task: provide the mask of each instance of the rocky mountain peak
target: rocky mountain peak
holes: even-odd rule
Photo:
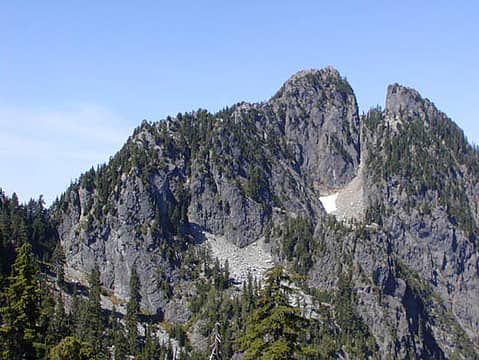
[[[288,84],[296,84],[299,82],[309,82],[315,78],[320,80],[333,79],[341,79],[341,76],[338,70],[331,66],[321,69],[309,69],[301,70],[291,76],[285,85]]]
[[[420,120],[428,124],[430,120],[439,116],[444,116],[429,99],[423,98],[417,90],[394,83],[394,84],[388,86],[385,108],[385,114],[387,119],[400,122],[415,120]]]
[[[283,98],[304,98],[308,97],[313,98],[327,89],[330,91],[338,90],[347,94],[351,94],[352,90],[346,80],[342,78],[338,70],[330,66],[319,70],[316,69],[302,70],[291,76],[283,85],[273,98],[274,99]],[[330,95],[329,91],[326,95]]]
[[[125,302],[129,295],[129,274],[135,265],[141,282],[142,308],[153,314],[163,314],[166,320],[186,322],[192,315],[183,299],[182,287],[192,287],[191,298],[199,298],[193,286],[209,251],[222,262],[228,260],[232,275],[244,279],[250,266],[259,274],[273,262],[292,264],[309,276],[309,284],[324,291],[335,291],[336,287],[356,289],[359,303],[354,306],[376,340],[381,354],[398,353],[401,359],[412,343],[425,358],[441,358],[441,347],[449,351],[450,336],[439,332],[457,316],[460,322],[453,336],[467,338],[462,326],[476,338],[479,310],[472,305],[478,294],[477,225],[479,217],[476,204],[479,191],[475,174],[479,174],[477,155],[467,144],[460,129],[415,90],[396,84],[388,86],[385,111],[373,110],[360,122],[356,98],[349,84],[335,68],[328,67],[320,70],[304,70],[292,75],[269,101],[257,104],[239,103],[215,114],[202,110],[178,115],[156,123],[143,122],[109,164],[86,173],[62,197],[57,206],[59,239],[66,253],[66,278],[80,282],[95,264],[100,265],[102,286],[117,299]],[[433,334],[428,322],[431,314],[425,305],[434,303],[428,291],[433,291],[452,307],[448,310],[436,304],[443,317],[434,319],[438,330]],[[324,198],[332,200],[332,216],[327,216]]]
[[[388,86],[386,100],[386,112],[397,113],[402,110],[417,107],[418,104],[423,102],[423,100],[419,93],[415,90],[395,83]]]

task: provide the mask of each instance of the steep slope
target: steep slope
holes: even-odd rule
[[[354,94],[348,83],[332,68],[299,72],[291,77],[269,101],[257,104],[240,103],[214,114],[201,110],[154,123],[143,122],[108,164],[89,171],[67,190],[53,208],[61,243],[66,253],[68,279],[82,282],[96,262],[102,270],[101,283],[114,302],[128,299],[128,280],[134,264],[140,277],[143,310],[153,314],[157,313],[174,323],[192,322],[191,338],[200,338],[198,348],[204,350],[200,305],[207,295],[202,293],[203,260],[209,255],[230,261],[232,278],[248,281],[247,268],[262,272],[273,260],[304,276],[302,287],[304,297],[312,300],[306,306],[321,322],[319,346],[352,358],[375,354],[380,358],[477,358],[479,322],[479,260],[477,250],[479,215],[479,154],[467,142],[461,130],[449,119],[415,91],[396,84],[389,86],[384,110],[374,109],[360,119]],[[187,305],[185,299],[198,295],[202,299]],[[328,215],[320,200],[329,201]]]
[[[309,264],[305,271],[311,287],[336,292],[343,277],[355,293],[355,309],[374,337],[382,358],[392,354],[399,358],[447,358],[457,356],[477,358],[478,331],[477,322],[478,257],[476,244],[478,231],[477,210],[479,152],[468,144],[461,130],[449,119],[415,91],[395,84],[388,88],[385,110],[372,110],[362,119],[361,162],[357,175],[352,181],[323,200],[330,202],[331,214],[336,218],[324,219],[317,224],[313,236],[291,234],[291,225],[282,230],[280,259],[297,271],[304,271],[304,261]]]
[[[227,241],[241,247],[269,234],[273,223],[279,223],[289,216],[303,216],[315,223],[325,214],[319,199],[320,191],[341,186],[355,175],[359,157],[359,120],[356,101],[351,88],[335,69],[329,69],[301,72],[292,77],[270,101],[260,104],[239,104],[213,115],[202,110],[189,114],[183,114],[153,124],[143,123],[109,164],[86,173],[65,193],[56,205],[60,238],[66,252],[69,274],[79,279],[97,263],[103,269],[101,279],[104,286],[119,298],[127,298],[129,271],[135,263],[141,280],[145,308],[154,312],[165,304],[164,283],[173,285],[179,281],[179,272],[188,245],[202,240],[202,231],[225,237]]]
[[[365,133],[369,156],[367,163],[367,196],[369,203],[367,220],[380,224],[389,234],[394,253],[398,255],[402,262],[428,282],[454,316],[476,341],[479,328],[479,309],[475,304],[479,291],[477,240],[479,232],[477,210],[479,190],[479,153],[467,143],[462,131],[429,101],[421,97],[416,91],[394,84],[388,88],[386,107],[383,112],[371,111],[365,119]]]
[[[280,128],[280,133],[284,133],[287,142],[292,148],[296,167],[308,186],[320,191],[334,189],[344,185],[352,179],[356,172],[359,162],[360,153],[359,136],[359,120],[357,103],[353,91],[347,81],[341,77],[337,70],[330,67],[320,71],[303,71],[296,74],[282,87],[269,103],[276,116],[269,121],[273,128]]]

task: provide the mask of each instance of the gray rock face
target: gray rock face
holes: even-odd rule
[[[356,99],[348,83],[334,69],[328,68],[323,70],[300,72],[287,81],[275,96],[265,104],[241,104],[235,108],[232,116],[240,127],[248,125],[254,127],[254,133],[250,136],[255,139],[256,146],[262,148],[265,160],[260,166],[269,170],[267,175],[273,204],[295,214],[304,214],[316,218],[323,214],[322,206],[318,200],[319,193],[333,189],[343,185],[354,177],[359,163],[359,119]],[[205,177],[200,171],[192,171],[199,176],[191,178],[192,200],[190,207],[190,221],[196,222],[209,232],[224,235],[240,247],[256,240],[262,235],[272,216],[271,207],[257,202],[244,194],[237,180],[242,177],[241,170],[235,172],[235,179],[229,179],[222,176],[213,161],[209,176]],[[237,159],[242,157],[240,146],[231,142],[226,147],[223,143],[219,151],[229,150]],[[245,118],[253,120],[248,124]]]
[[[59,229],[60,238],[66,253],[68,267],[86,275],[98,264],[101,272],[101,281],[103,286],[111,291],[118,298],[124,300],[129,297],[129,280],[131,269],[135,264],[140,279],[143,307],[150,312],[154,313],[163,301],[163,294],[159,286],[160,270],[168,272],[169,269],[161,255],[148,227],[153,218],[154,213],[147,194],[139,178],[132,176],[126,178],[122,184],[118,199],[115,203],[117,211],[116,217],[109,213],[101,222],[93,219],[93,210],[86,207],[87,202],[92,201],[95,206],[95,193],[89,193],[86,189],[81,187],[75,192],[70,192],[70,201],[68,210],[63,214]],[[77,202],[79,207],[74,207]]]
[[[343,186],[353,178],[359,163],[360,154],[359,135],[359,119],[357,102],[352,89],[334,68],[327,68],[322,70],[301,71],[290,78],[270,101],[270,105],[276,116],[272,121],[280,127],[280,131],[284,132],[288,144],[292,147],[296,163],[307,185],[315,190],[324,191]]]
[[[419,93],[416,90],[402,86],[396,83],[395,84],[389,85],[387,91],[385,110],[386,112],[399,115],[403,112],[411,113],[418,110],[423,102],[423,100]]]
[[[385,111],[372,112],[360,121],[355,96],[349,84],[332,68],[299,72],[292,76],[269,101],[259,104],[238,104],[214,115],[201,111],[153,124],[143,123],[110,163],[93,174],[87,173],[65,193],[58,207],[59,231],[71,276],[84,277],[97,262],[100,267],[102,285],[120,300],[128,299],[130,269],[135,265],[140,278],[143,308],[150,313],[162,312],[168,321],[187,323],[191,315],[183,298],[167,299],[166,290],[180,283],[180,265],[187,248],[202,239],[202,232],[206,231],[240,247],[272,234],[271,228],[297,216],[308,218],[316,227],[314,238],[321,239],[321,251],[314,250],[313,264],[308,274],[308,282],[313,287],[332,292],[337,288],[339,276],[349,270],[356,301],[356,310],[375,339],[382,359],[392,354],[397,358],[444,358],[456,352],[467,356],[477,350],[479,327],[479,259],[477,251],[479,216],[479,165],[479,157],[464,140],[454,123],[414,90],[395,84],[388,88]],[[346,188],[361,191],[361,208],[365,207],[365,216],[352,217],[356,223],[337,222],[325,214],[318,196]],[[206,343],[193,328],[191,335],[196,348],[203,348]],[[273,238],[270,246],[273,250],[280,240]]]
[[[461,130],[428,100],[423,98],[414,90],[396,84],[389,87],[383,119],[374,130],[364,129],[363,151],[369,151],[368,169],[365,173],[365,191],[371,213],[378,213],[374,209],[381,209],[382,215],[370,217],[369,221],[380,221],[382,229],[387,232],[390,242],[389,249],[403,264],[416,273],[433,289],[435,296],[433,303],[443,310],[442,318],[454,318],[472,341],[477,344],[479,309],[474,303],[479,295],[478,256],[476,249],[477,220],[473,199],[479,194],[477,190],[477,173],[473,165],[477,160],[477,155],[466,143]],[[434,336],[446,355],[458,350],[450,346],[454,341],[446,329],[437,324],[434,328]]]
[[[189,209],[189,217],[190,221],[197,224],[206,231],[216,234],[227,234],[228,239],[239,246],[243,246],[256,240],[262,235],[269,215],[262,205],[243,195],[237,184],[233,183],[213,172],[212,184],[208,186],[208,178],[199,172],[193,172],[198,175],[191,178],[191,203]]]
[[[300,215],[317,219],[325,214],[318,197],[320,191],[340,186],[355,176],[359,157],[359,120],[356,101],[351,88],[336,70],[330,68],[319,71],[301,72],[292,77],[270,101],[262,104],[239,104],[227,111],[214,115],[201,111],[154,124],[143,123],[120,152],[105,168],[93,174],[85,174],[79,183],[65,194],[60,215],[59,233],[72,274],[87,274],[97,262],[100,267],[102,285],[120,299],[128,299],[129,277],[132,266],[136,265],[142,287],[142,306],[153,314],[166,303],[162,289],[166,281],[174,285],[184,242],[192,242],[198,230],[222,236],[239,247],[250,244],[266,234],[272,223],[285,217]]]

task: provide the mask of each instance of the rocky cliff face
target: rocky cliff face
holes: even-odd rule
[[[351,180],[357,170],[360,155],[358,106],[353,91],[350,86],[334,68],[327,68],[321,71],[302,71],[292,76],[283,86],[268,104],[272,109],[275,115],[270,121],[271,126],[279,127],[284,134],[287,142],[293,148],[294,158],[301,175],[306,181],[307,185],[316,190],[329,190],[341,187]]]
[[[183,264],[204,239],[203,232],[220,237],[235,246],[243,247],[262,238],[267,240],[275,260],[286,264],[305,274],[311,287],[334,292],[346,281],[354,292],[354,309],[374,338],[379,357],[410,358],[442,358],[460,354],[467,357],[476,356],[479,326],[479,259],[477,254],[479,181],[479,154],[467,142],[455,124],[415,91],[396,84],[388,87],[385,110],[375,109],[360,119],[354,94],[349,84],[332,68],[299,72],[292,76],[269,101],[258,104],[239,103],[214,115],[202,110],[151,124],[144,122],[129,139],[121,151],[106,165],[86,173],[62,197],[55,207],[60,237],[66,253],[69,276],[80,280],[96,263],[100,264],[102,285],[119,299],[127,299],[130,268],[136,265],[142,287],[143,308],[153,313],[173,307],[179,301],[169,300],[170,290],[185,280]],[[353,190],[361,194],[361,216],[353,216],[347,211],[334,217],[326,214],[319,197],[339,191],[338,199],[350,199],[341,192]],[[304,223],[310,227],[298,237],[291,235],[290,229]],[[180,318],[189,317],[186,309]],[[345,202],[337,211],[349,206]]]
[[[471,338],[477,343],[477,336],[479,315],[473,299],[477,298],[479,289],[477,242],[477,217],[476,212],[478,191],[477,182],[477,153],[467,143],[461,130],[428,100],[423,98],[414,90],[394,84],[388,88],[385,110],[381,113],[371,111],[365,123],[371,125],[366,131],[369,137],[368,152],[377,156],[368,160],[367,181],[367,196],[370,206],[368,220],[378,222],[390,238],[392,251],[400,261],[430,285],[437,296],[432,302],[447,309],[450,316],[458,321]]]
[[[303,215],[317,221],[324,213],[319,197],[320,191],[341,186],[355,175],[359,157],[359,120],[356,101],[351,88],[335,69],[301,72],[292,77],[269,102],[261,104],[238,104],[217,114],[200,111],[153,124],[143,123],[120,152],[108,165],[85,174],[62,198],[59,231],[72,274],[87,273],[97,261],[102,270],[102,283],[119,298],[127,297],[129,271],[135,263],[143,286],[145,305],[152,312],[164,304],[160,283],[164,281],[175,282],[175,263],[179,262],[186,243],[195,241],[198,230],[224,236],[238,246],[243,246],[269,234],[271,223],[287,216]]]

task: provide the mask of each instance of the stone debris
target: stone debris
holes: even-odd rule
[[[364,195],[364,183],[362,171],[362,166],[360,163],[357,176],[350,181],[347,185],[337,192],[328,195],[322,196],[319,198],[327,213],[336,216],[337,219],[341,221],[362,220],[365,212]]]
[[[273,266],[273,260],[264,242],[264,238],[261,238],[255,242],[244,247],[239,247],[230,242],[223,236],[215,235],[206,232],[204,233],[206,240],[203,245],[210,247],[212,258],[217,258],[222,265],[228,259],[230,275],[235,283],[240,284],[247,280],[248,273],[252,274],[254,278],[262,279],[265,271]]]

